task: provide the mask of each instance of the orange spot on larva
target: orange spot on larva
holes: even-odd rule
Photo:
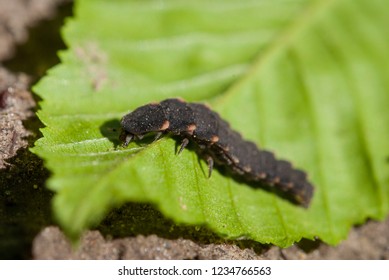
[[[252,168],[249,166],[244,166],[243,169],[246,173],[248,173],[252,171]]]
[[[214,134],[211,138],[211,142],[214,143],[218,142],[219,141],[219,137],[215,135]]]
[[[191,124],[187,127],[187,131],[189,134],[193,134],[194,130],[196,129],[196,125],[195,124]]]
[[[169,121],[166,120],[163,124],[161,128],[159,129],[162,131],[163,131],[169,128],[170,125]]]
[[[258,174],[258,178],[263,179],[265,179],[267,175],[265,174],[267,173],[262,172]]]
[[[276,184],[280,183],[281,179],[279,177],[275,177],[273,180],[274,183]]]

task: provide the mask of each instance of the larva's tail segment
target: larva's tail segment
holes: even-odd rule
[[[259,149],[255,143],[243,139],[239,133],[231,129],[228,124],[216,115],[219,124],[217,133],[219,141],[211,146],[211,151],[217,162],[230,167],[231,171],[245,180],[253,182],[263,183],[271,187],[282,196],[286,193],[286,198],[306,207],[308,206],[313,194],[313,186],[308,182],[306,173],[300,170],[294,168],[290,162],[282,160],[277,160],[272,152]]]
[[[259,160],[261,164],[256,166],[255,175],[257,179],[270,185],[280,189],[283,192],[287,193],[292,196],[293,200],[305,207],[308,207],[313,195],[313,186],[307,179],[306,173],[298,169],[294,169],[290,162],[282,160],[277,160],[274,155],[274,154],[268,151],[259,151]]]

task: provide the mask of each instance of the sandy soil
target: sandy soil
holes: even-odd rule
[[[337,247],[328,246],[318,241],[303,241],[287,249],[263,245],[253,242],[233,242],[220,239],[206,229],[176,226],[149,205],[137,204],[129,204],[112,212],[95,230],[86,232],[82,238],[78,249],[73,249],[69,241],[51,219],[50,205],[53,194],[45,189],[44,185],[49,175],[41,160],[27,150],[40,135],[39,129],[42,125],[35,115],[38,98],[31,93],[31,85],[44,74],[47,69],[58,63],[57,50],[65,48],[58,33],[65,16],[72,15],[72,2],[65,0],[0,0],[0,171],[0,259],[192,259],[389,259],[389,219],[383,222],[369,221],[363,225],[352,229],[348,238]]]

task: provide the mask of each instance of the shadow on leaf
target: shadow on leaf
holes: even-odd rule
[[[112,142],[115,148],[116,148],[122,143],[119,139],[120,131],[121,131],[120,120],[118,119],[110,119],[102,124],[99,128],[102,135]]]

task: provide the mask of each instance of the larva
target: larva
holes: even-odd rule
[[[244,140],[239,133],[231,129],[228,123],[222,119],[217,113],[200,103],[188,103],[180,99],[167,99],[159,103],[151,103],[138,108],[123,117],[121,121],[122,131],[120,137],[125,147],[134,139],[142,139],[146,134],[156,133],[156,139],[167,133],[181,137],[182,141],[178,154],[187,146],[190,141],[196,143],[197,151],[200,157],[207,161],[210,177],[214,164],[224,166],[234,174],[239,176],[248,181],[264,183],[277,188],[283,192],[291,195],[293,200],[306,207],[308,206],[313,194],[313,186],[307,179],[306,173],[292,167],[291,163],[283,160],[277,160],[272,152],[260,150],[253,142]]]

